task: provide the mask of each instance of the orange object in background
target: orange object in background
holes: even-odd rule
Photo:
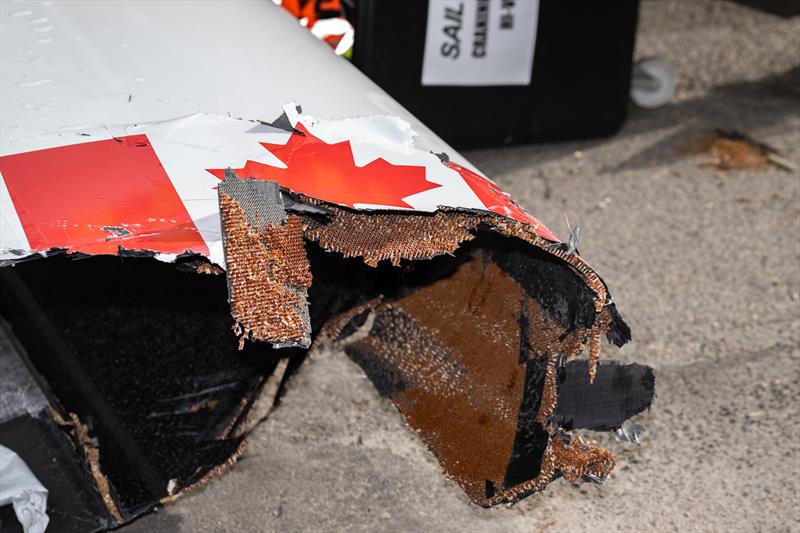
[[[340,0],[282,0],[280,4],[286,10],[299,19],[307,19],[304,25],[310,28],[320,19],[342,16],[343,12]]]

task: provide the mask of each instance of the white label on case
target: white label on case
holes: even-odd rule
[[[538,18],[539,0],[430,0],[422,72],[422,85],[456,85],[479,86],[508,85],[529,85],[531,78]]]

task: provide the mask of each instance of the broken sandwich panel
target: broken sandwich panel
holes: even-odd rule
[[[444,471],[474,502],[486,506],[516,501],[561,476],[572,482],[604,480],[615,465],[614,455],[568,434],[572,429],[618,430],[626,419],[648,408],[654,395],[654,377],[649,367],[599,362],[603,336],[619,347],[631,337],[603,282],[572,247],[564,245],[488,179],[444,157],[414,148],[407,125],[384,116],[324,122],[303,116],[290,105],[279,120],[258,128],[255,134],[284,144],[267,144],[285,167],[249,161],[236,169],[202,169],[204,184],[191,190],[192,197],[164,193],[171,178],[160,166],[149,183],[130,173],[120,176],[137,195],[139,210],[108,194],[104,171],[67,166],[80,155],[72,146],[57,149],[56,157],[90,203],[79,221],[98,220],[85,230],[66,208],[57,228],[36,235],[44,220],[23,219],[29,249],[5,250],[3,276],[3,314],[29,353],[32,371],[43,377],[52,407],[45,415],[71,438],[74,456],[106,511],[94,528],[118,525],[209,480],[240,456],[259,404],[268,408],[316,339],[335,338],[436,455]],[[4,182],[16,207],[35,201],[50,204],[49,174],[31,173],[29,162],[50,155],[44,150],[1,159]],[[99,145],[124,164],[132,156],[145,168],[169,142],[180,140],[182,128],[157,124],[144,142]],[[202,201],[208,214],[176,232],[170,220],[148,217],[147,205],[168,195],[173,210]],[[201,123],[252,130],[252,124],[225,117],[198,117]],[[131,212],[148,224],[120,224]],[[374,144],[373,138],[401,138],[386,145]],[[47,255],[45,260],[23,261],[27,254]],[[159,128],[169,129],[168,141],[160,140]],[[92,257],[115,250],[118,256]]]

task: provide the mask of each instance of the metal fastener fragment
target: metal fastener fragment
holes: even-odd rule
[[[630,424],[626,424],[618,428],[615,432],[615,437],[617,440],[630,442],[636,444],[638,447],[641,443],[641,436],[645,429],[641,425],[634,423]]]

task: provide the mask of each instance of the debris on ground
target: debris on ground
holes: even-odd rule
[[[717,128],[711,133],[700,138],[691,148],[700,158],[698,161],[701,166],[711,166],[721,171],[747,169],[765,170],[771,168],[777,168],[787,171],[793,172],[797,170],[797,166],[783,156],[774,148],[764,143],[759,142],[748,136],[737,131]]]

